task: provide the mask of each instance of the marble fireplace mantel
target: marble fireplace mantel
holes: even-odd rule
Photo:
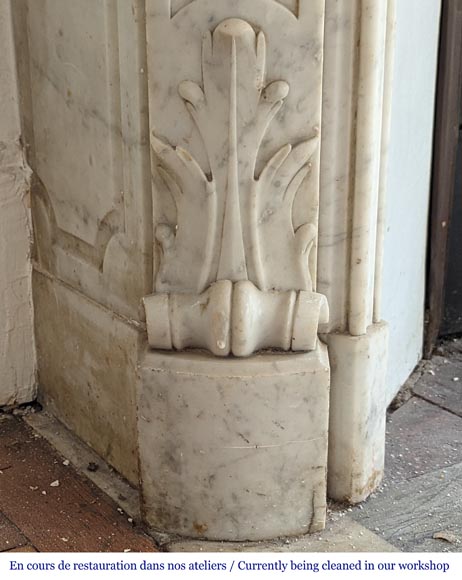
[[[395,0],[139,0],[92,3],[88,11],[59,0],[21,0],[14,10],[24,133],[32,175],[32,209],[35,233],[34,290],[41,399],[46,406],[134,484],[140,484],[145,522],[158,531],[205,539],[255,540],[317,531],[324,526],[327,496],[352,502],[362,501],[378,485],[383,471],[385,401],[381,393],[387,362],[387,327],[380,314],[381,267]]]

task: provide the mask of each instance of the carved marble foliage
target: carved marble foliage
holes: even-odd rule
[[[308,350],[314,348],[319,316],[325,321],[327,314],[325,299],[313,293],[317,228],[320,104],[321,79],[322,2],[300,3],[302,18],[297,21],[293,12],[275,2],[259,0],[249,4],[238,1],[211,3],[205,0],[172,3],[171,8],[177,8],[172,25],[166,24],[172,13],[162,13],[162,3],[151,2],[148,17],[150,70],[158,72],[151,79],[150,93],[155,189],[155,231],[160,257],[155,285],[160,299],[145,301],[150,342],[155,347],[205,346],[218,355],[245,355],[263,347]],[[269,318],[279,311],[277,293],[302,291],[308,297],[294,296],[288,303],[312,302],[314,315],[306,331],[310,339],[291,336],[288,342],[262,330],[253,339],[244,322],[255,308]],[[202,295],[224,318],[224,326],[196,321],[196,338],[161,341],[154,324],[163,317],[159,309],[166,304],[170,327],[175,327],[174,319],[183,319],[188,300],[175,299],[170,303],[163,293]],[[217,287],[224,282],[228,283],[230,309],[217,306],[222,293]],[[289,328],[298,325],[288,313]],[[167,56],[166,51],[172,42],[176,50]],[[243,17],[229,18],[232,9]],[[200,325],[208,329],[201,340]]]
[[[310,159],[318,146],[317,131],[311,138],[296,145],[285,144],[265,164],[260,174],[256,176],[256,162],[262,140],[275,115],[279,112],[290,90],[288,82],[279,80],[266,84],[266,39],[263,32],[256,33],[248,23],[239,19],[224,20],[212,33],[204,35],[202,54],[203,79],[201,85],[188,80],[179,85],[178,90],[202,137],[210,168],[210,175],[206,175],[195,159],[185,149],[172,147],[152,136],[152,146],[159,160],[158,170],[175,202],[177,217],[175,229],[163,223],[157,227],[156,236],[162,247],[162,260],[156,283],[157,292],[182,288],[200,293],[215,280],[251,280],[260,290],[281,289],[312,289],[307,257],[316,237],[316,225],[307,223],[294,230],[292,212],[295,196],[312,166]],[[192,256],[203,257],[193,268],[184,269]],[[293,268],[280,268],[285,261]]]

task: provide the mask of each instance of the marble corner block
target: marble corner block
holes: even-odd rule
[[[369,325],[365,334],[358,336],[353,336],[346,334],[331,334],[326,336],[332,370],[330,409],[328,482],[328,494],[330,498],[354,504],[364,501],[378,486],[383,478],[384,467],[386,419],[386,393],[385,384],[388,359],[388,325],[384,322]]]
[[[320,0],[282,1],[203,0],[147,1],[147,29],[150,125],[152,155],[155,261],[152,294],[143,298],[149,349],[141,364],[139,400],[140,459],[145,520],[155,529],[185,536],[222,540],[256,540],[319,530],[323,527],[326,503],[327,437],[330,371],[326,348],[318,339],[319,325],[328,322],[329,311],[326,297],[316,291],[324,2]]]
[[[142,390],[139,402],[140,413],[139,426],[142,484],[146,522],[155,529],[188,537],[225,540],[259,540],[318,531],[324,527],[326,508],[326,469],[328,425],[329,367],[326,347],[320,342],[316,351],[302,354],[261,354],[242,360],[236,358],[218,359],[209,354],[148,352],[141,367]]]

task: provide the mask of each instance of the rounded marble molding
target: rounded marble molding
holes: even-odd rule
[[[307,352],[316,349],[318,325],[327,322],[329,314],[326,297],[317,293],[302,291],[262,292],[249,280],[233,283],[229,280],[219,280],[200,295],[176,293],[168,294],[155,294],[144,298],[149,346],[154,349],[183,351],[188,348],[202,348],[219,357],[247,357],[266,349]]]

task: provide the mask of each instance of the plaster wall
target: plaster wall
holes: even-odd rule
[[[390,401],[408,377],[421,357],[424,325],[425,277],[428,217],[437,63],[441,0],[406,0],[396,2],[396,35],[388,178],[382,302],[382,316],[389,324],[390,339],[389,346],[389,361],[386,385],[387,400]]]
[[[24,160],[20,139],[20,125],[10,4],[10,0],[0,0],[0,215],[0,405],[8,405],[27,402],[35,398],[35,347],[34,343],[31,286],[31,268],[30,251],[31,229],[29,202],[29,171]]]

